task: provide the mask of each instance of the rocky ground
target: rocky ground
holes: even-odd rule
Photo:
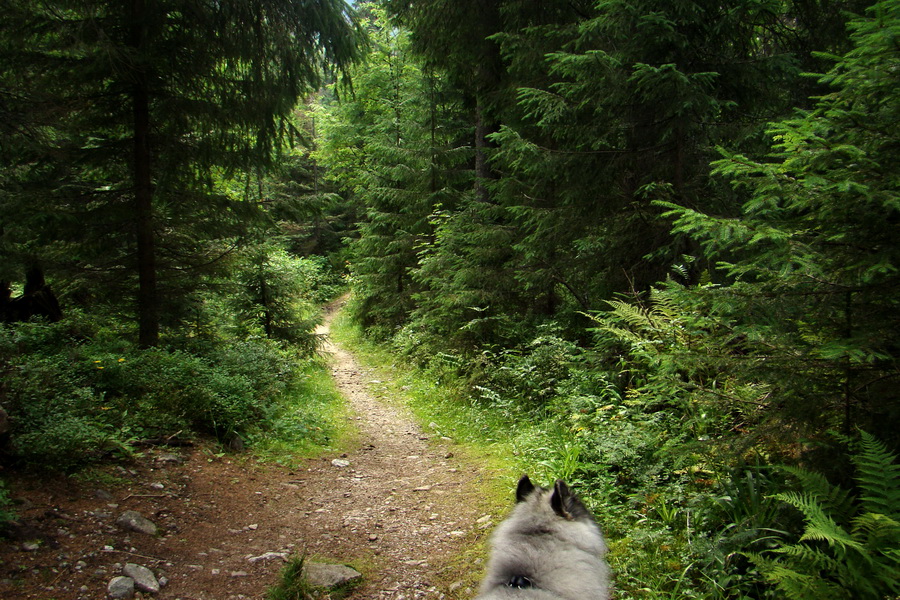
[[[356,448],[341,455],[313,459],[293,470],[220,452],[213,446],[150,450],[132,463],[111,468],[106,479],[81,482],[60,478],[16,477],[11,481],[23,526],[11,532],[14,540],[0,540],[0,599],[104,599],[113,580],[126,574],[139,583],[135,597],[194,600],[263,599],[289,557],[303,555],[315,560],[352,566],[363,573],[362,583],[349,596],[357,599],[472,598],[480,569],[479,560],[466,550],[486,535],[497,518],[480,496],[489,472],[458,457],[453,442],[433,430],[423,431],[401,409],[375,398],[371,389],[378,384],[345,350],[331,346],[333,375],[350,402],[359,433]],[[140,531],[121,516],[133,510],[157,527],[156,534]],[[151,583],[141,583],[139,566],[152,573]],[[159,592],[139,591],[152,588],[152,578],[161,585]]]

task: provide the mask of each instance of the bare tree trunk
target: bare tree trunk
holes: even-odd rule
[[[134,86],[132,91],[134,139],[134,182],[138,280],[139,284],[137,303],[139,330],[139,346],[152,347],[159,344],[159,315],[155,247],[153,224],[153,192],[151,168],[149,91],[142,65],[136,65]],[[143,43],[144,33],[143,27],[144,0],[134,0],[132,6],[132,45],[137,51]]]
[[[489,196],[487,188],[485,184],[490,178],[490,168],[487,162],[486,153],[488,129],[484,116],[482,102],[480,96],[477,100],[476,112],[475,135],[475,187],[476,199],[487,204],[489,200]]]

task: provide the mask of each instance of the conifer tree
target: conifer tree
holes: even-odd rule
[[[650,200],[664,195],[691,206],[715,206],[729,211],[734,199],[708,177],[712,148],[726,139],[743,146],[753,145],[765,120],[787,114],[796,99],[798,39],[806,41],[818,34],[798,25],[806,14],[801,7],[783,4],[692,2],[647,2],[603,2],[581,12],[569,26],[511,29],[498,37],[517,84],[520,118],[509,120],[494,138],[499,146],[495,167],[500,175],[498,197],[508,208],[520,230],[518,277],[522,286],[537,293],[551,281],[573,309],[599,308],[599,302],[618,292],[642,291],[663,278],[674,256],[693,249],[689,239],[673,239]],[[546,61],[522,61],[521,53],[541,47]]]
[[[363,323],[388,333],[404,322],[414,307],[413,296],[421,289],[412,276],[422,253],[427,251],[432,232],[431,216],[436,206],[453,204],[455,195],[450,183],[457,155],[448,136],[456,132],[447,123],[454,118],[454,101],[447,95],[444,81],[422,65],[409,52],[408,34],[391,26],[384,11],[370,3],[361,6],[371,17],[373,47],[365,64],[353,72],[354,88],[352,93],[326,106],[321,125],[320,149],[315,155],[329,171],[329,175],[360,204],[359,238],[352,246],[356,310]]]
[[[34,122],[44,136],[9,171],[8,202],[20,201],[28,191],[21,184],[38,180],[41,170],[57,175],[32,188],[47,209],[43,214],[63,213],[81,226],[76,232],[69,227],[41,235],[51,238],[84,269],[115,273],[124,290],[136,299],[140,343],[148,347],[158,342],[162,293],[172,290],[173,276],[186,271],[199,253],[209,238],[238,236],[253,210],[216,189],[215,180],[247,173],[252,175],[268,167],[290,129],[288,117],[300,97],[319,86],[323,64],[346,68],[356,56],[361,34],[343,0],[322,0],[301,3],[272,0],[209,3],[192,0],[135,1],[126,6],[110,2],[88,3],[67,0],[45,3],[11,0],[6,5],[1,34],[4,65],[15,65],[2,73],[9,100],[19,109],[35,102],[44,113]]]
[[[675,219],[675,230],[698,239],[708,257],[718,259],[730,283],[707,291],[704,298],[729,326],[720,334],[734,338],[736,349],[754,365],[743,377],[766,384],[777,397],[769,406],[775,419],[782,419],[811,437],[832,426],[849,435],[859,426],[896,447],[899,442],[896,425],[900,410],[900,367],[896,337],[900,322],[900,250],[897,245],[900,204],[896,168],[898,157],[897,119],[900,114],[898,83],[900,6],[884,0],[850,23],[854,48],[842,56],[830,56],[836,65],[819,80],[833,91],[819,98],[815,108],[771,125],[772,157],[764,161],[730,152],[715,164],[716,171],[747,197],[737,218],[666,203]]]

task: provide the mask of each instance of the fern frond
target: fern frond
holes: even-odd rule
[[[637,305],[617,300],[609,300],[608,302],[613,308],[612,314],[621,319],[630,326],[638,330],[653,330],[657,329],[657,325],[651,316],[651,312]]]
[[[758,567],[764,578],[785,593],[786,597],[795,600],[820,600],[824,598],[835,599],[851,598],[850,594],[820,577],[816,571],[811,574],[799,571],[779,560],[771,559],[756,553],[744,553],[748,558]]]
[[[818,548],[803,544],[794,544],[796,545],[785,546],[772,550],[773,555],[777,554],[787,558],[787,564],[793,564],[795,567],[802,566],[802,571],[808,573],[837,573],[841,571],[844,563],[823,552]]]
[[[900,552],[900,522],[879,513],[866,512],[856,516],[853,520],[854,537],[861,540],[870,551],[883,553],[887,556],[892,551]]]
[[[882,514],[894,520],[900,520],[900,464],[897,464],[897,456],[889,452],[884,444],[866,432],[861,431],[861,452],[852,458],[857,468],[857,479],[862,492],[861,498],[863,511]]]
[[[840,526],[826,511],[813,495],[808,493],[787,492],[773,497],[793,506],[802,512],[806,521],[806,527],[799,541],[823,542],[830,546],[839,558],[845,557],[850,550],[865,553],[862,545],[853,537],[852,533]],[[802,545],[796,545],[779,549],[780,553],[793,549],[797,552],[805,552],[806,547]],[[827,557],[818,550],[810,550],[823,560]]]
[[[666,290],[658,290],[654,289],[651,295],[653,305],[651,313],[667,322],[678,321],[682,316],[684,312],[684,307]]]
[[[786,466],[782,470],[792,475],[800,482],[802,489],[818,503],[824,510],[834,517],[837,522],[847,523],[855,512],[854,499],[850,492],[833,485],[820,473],[808,471],[796,467]],[[796,506],[802,511],[802,507]]]

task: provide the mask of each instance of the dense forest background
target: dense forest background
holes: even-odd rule
[[[900,7],[896,1],[654,1],[388,0],[347,7],[342,1],[209,3],[187,0],[130,3],[6,0],[0,35],[0,311],[0,371],[7,458],[17,464],[71,468],[129,448],[130,441],[192,431],[211,433],[237,448],[276,430],[315,436],[309,422],[285,425],[276,400],[297,385],[297,363],[315,354],[316,306],[350,283],[352,317],[363,330],[455,390],[454,401],[496,416],[483,434],[538,424],[548,435],[526,455],[582,488],[611,538],[619,594],[637,598],[891,598],[900,594],[900,433],[898,179]]]

